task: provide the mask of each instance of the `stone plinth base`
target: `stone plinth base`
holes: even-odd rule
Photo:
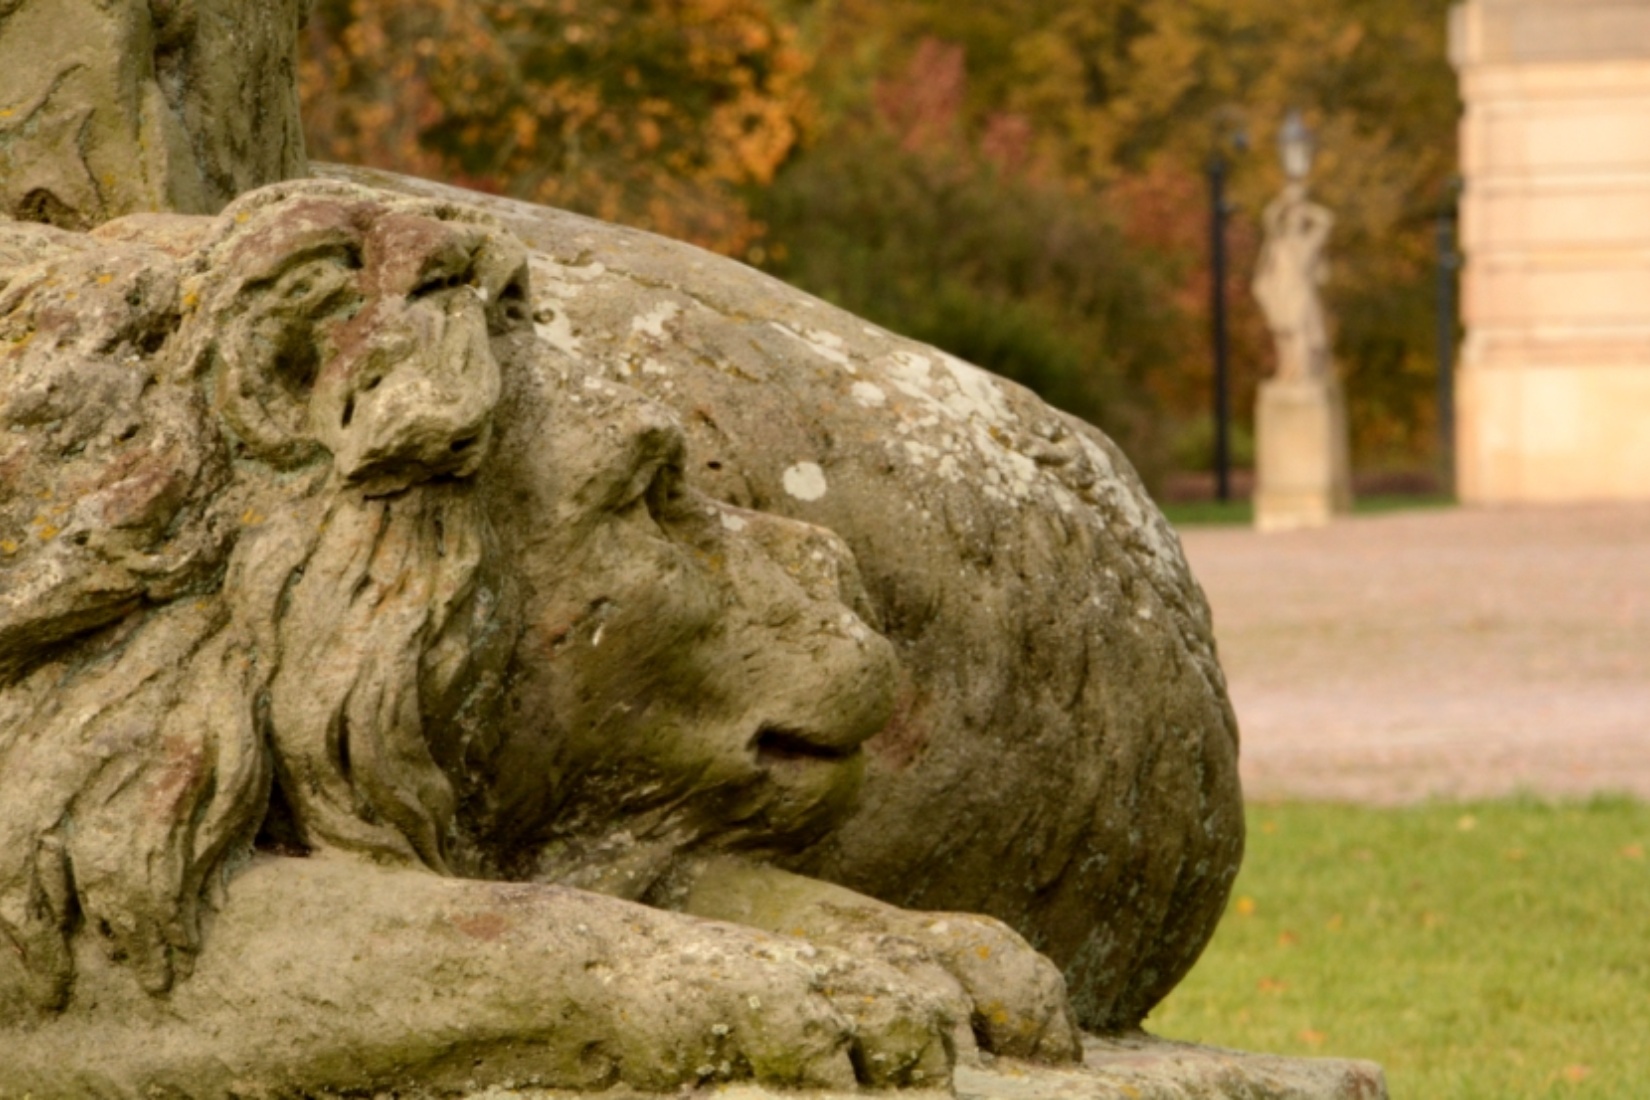
[[[1256,461],[1255,524],[1263,532],[1322,526],[1351,508],[1350,467],[1345,407],[1340,385],[1333,379],[1300,381],[1269,381],[1261,383],[1256,418]]]
[[[1333,1059],[1300,1059],[1219,1049],[1151,1038],[1101,1039],[1090,1036],[1085,1041],[1085,1065],[1079,1070],[1054,1070],[1001,1061],[986,1069],[959,1070],[955,1090],[959,1100],[1229,1100],[1382,1100],[1388,1096],[1382,1068],[1370,1062]]]
[[[1386,1100],[1388,1094],[1382,1069],[1372,1062],[1334,1059],[1299,1059],[1218,1049],[1151,1038],[1104,1039],[1087,1037],[1084,1066],[1056,1069],[1001,1059],[984,1066],[958,1067],[952,1092],[907,1090],[878,1093],[889,1100],[1215,1100]],[[861,1093],[785,1092],[743,1083],[674,1094],[673,1100],[864,1100]],[[465,1100],[576,1100],[593,1095],[532,1089],[495,1088],[469,1095]],[[613,1089],[599,1094],[605,1100],[661,1100],[653,1095]]]

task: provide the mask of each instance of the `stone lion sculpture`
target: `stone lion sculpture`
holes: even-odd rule
[[[985,912],[1006,922],[1062,968],[1080,1024],[1098,1033],[1134,1029],[1192,966],[1219,920],[1241,857],[1244,835],[1237,730],[1214,645],[1209,612],[1174,534],[1115,445],[1096,429],[1051,408],[1025,389],[863,320],[737,263],[678,242],[548,208],[368,169],[317,165],[319,173],[440,201],[472,203],[501,219],[530,249],[533,326],[556,355],[672,409],[689,443],[684,480],[713,498],[831,530],[852,549],[864,602],[852,601],[895,647],[900,671],[893,719],[864,745],[864,784],[856,809],[815,844],[789,846],[761,860],[910,909]],[[650,881],[630,834],[605,844],[574,837],[590,882],[605,851],[623,882]],[[582,788],[599,804],[603,789],[571,777],[562,792],[574,820]],[[749,891],[729,887],[724,913],[749,911]],[[656,896],[680,887],[679,876],[667,875]],[[713,905],[708,879],[696,904]]]
[[[566,1088],[655,1088],[745,1077],[791,1086],[942,1084],[974,1038],[995,1051],[1061,1061],[1077,1047],[1059,973],[1006,926],[980,917],[905,911],[772,865],[841,824],[864,766],[863,746],[889,724],[900,675],[843,542],[820,528],[716,502],[684,484],[683,429],[663,408],[558,351],[534,330],[526,251],[491,219],[453,202],[401,199],[346,185],[296,182],[247,194],[217,218],[132,215],[85,235],[14,223],[0,226],[0,934],[0,1092],[108,1095],[472,1088],[508,1082]]]

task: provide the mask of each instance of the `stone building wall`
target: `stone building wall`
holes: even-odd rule
[[[1468,0],[1452,12],[1451,47],[1466,106],[1462,127],[1463,241],[1467,257],[1463,302],[1467,336],[1457,388],[1458,486],[1463,500],[1477,503],[1650,498],[1650,0]]]

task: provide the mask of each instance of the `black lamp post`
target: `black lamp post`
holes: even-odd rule
[[[1439,211],[1436,224],[1437,260],[1436,320],[1437,358],[1437,403],[1439,466],[1445,492],[1453,493],[1455,481],[1454,394],[1454,366],[1458,328],[1457,303],[1457,279],[1462,260],[1457,243],[1458,214],[1452,201]]]
[[[1226,302],[1226,223],[1228,212],[1225,197],[1226,162],[1219,148],[1210,157],[1207,167],[1210,191],[1211,215],[1210,222],[1212,343],[1214,359],[1214,461],[1217,499],[1222,502],[1230,500],[1229,405],[1229,377]]]
[[[1230,470],[1230,407],[1229,350],[1226,291],[1227,245],[1226,221],[1232,210],[1225,197],[1228,168],[1227,148],[1240,153],[1247,147],[1247,137],[1242,128],[1228,117],[1217,121],[1216,137],[1206,166],[1210,197],[1211,333],[1214,363],[1214,461],[1217,499],[1223,503],[1231,499]]]

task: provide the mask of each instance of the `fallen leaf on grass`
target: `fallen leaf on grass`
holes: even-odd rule
[[[1284,947],[1291,947],[1296,945],[1299,941],[1298,935],[1292,931],[1286,930],[1280,933],[1278,940],[1279,946]]]
[[[1325,1041],[1327,1037],[1323,1032],[1308,1028],[1299,1032],[1299,1037],[1301,1041],[1312,1047],[1317,1047],[1322,1045]]]
[[[1587,1079],[1592,1073],[1591,1067],[1583,1064],[1573,1064],[1564,1068],[1562,1075],[1565,1080],[1572,1084],[1578,1084]]]
[[[1464,832],[1469,832],[1475,830],[1478,824],[1478,820],[1475,816],[1468,814],[1459,818],[1457,822],[1457,830]]]
[[[1504,850],[1503,854],[1504,858],[1512,862],[1519,862],[1525,859],[1526,855],[1526,851],[1516,848]]]
[[[1267,977],[1260,980],[1257,984],[1258,990],[1263,993],[1277,994],[1285,991],[1288,987],[1287,982],[1273,978]]]
[[[1235,906],[1236,912],[1241,916],[1251,916],[1256,912],[1257,904],[1253,898],[1245,896],[1237,899]]]
[[[1625,858],[1633,860],[1642,860],[1645,855],[1645,849],[1643,845],[1634,843],[1624,846],[1621,850],[1620,854]]]
[[[1263,833],[1270,835],[1275,834],[1278,830],[1278,824],[1274,821],[1269,820],[1263,822],[1261,827]]]
[[[1339,931],[1344,925],[1344,915],[1337,913],[1330,917],[1326,923],[1326,929],[1333,931]]]

